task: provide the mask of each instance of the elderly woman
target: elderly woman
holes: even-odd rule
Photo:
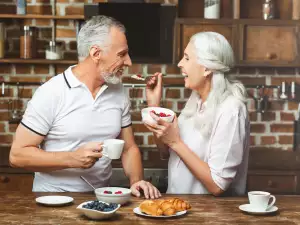
[[[184,55],[178,65],[184,78],[185,87],[192,90],[191,95],[179,117],[174,119],[173,123],[164,122],[152,112],[152,116],[158,124],[145,123],[146,127],[154,133],[155,140],[162,157],[169,157],[168,168],[168,188],[167,193],[178,194],[211,194],[218,196],[223,194],[236,195],[241,195],[245,194],[249,147],[249,122],[247,110],[245,105],[246,93],[244,86],[239,82],[230,80],[227,73],[234,64],[233,50],[228,42],[222,35],[212,32],[202,32],[194,35],[185,49]],[[158,73],[148,81],[146,90],[148,106],[159,106],[162,93],[162,75]]]

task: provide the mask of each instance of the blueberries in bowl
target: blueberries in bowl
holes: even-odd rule
[[[82,206],[83,208],[95,210],[105,212],[109,212],[115,210],[118,206],[118,204],[114,203],[109,203],[111,204],[101,202],[96,200],[97,201],[93,201],[86,204]]]

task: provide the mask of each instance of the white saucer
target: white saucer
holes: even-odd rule
[[[240,205],[239,208],[241,210],[248,213],[253,214],[267,214],[276,212],[278,209],[278,207],[274,206],[273,206],[269,209],[265,211],[262,211],[254,208],[249,204],[243,204],[245,205]]]
[[[141,211],[139,207],[137,207],[133,209],[133,211],[135,214],[147,217],[160,218],[165,218],[176,217],[181,216],[187,213],[187,211],[186,210],[178,212],[176,214],[168,216],[154,216],[146,214],[142,212]]]
[[[43,196],[35,199],[37,203],[43,204],[44,205],[55,206],[59,206],[71,203],[74,199],[72,197],[64,196]]]

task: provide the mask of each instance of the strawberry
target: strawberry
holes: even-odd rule
[[[159,115],[161,117],[166,117],[166,114],[162,112],[160,112]]]
[[[118,191],[116,192],[114,193],[116,194],[122,194],[122,191]]]
[[[143,76],[141,74],[137,74],[137,77],[141,78]]]

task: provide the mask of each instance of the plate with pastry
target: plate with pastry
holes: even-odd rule
[[[187,211],[191,209],[191,208],[190,204],[186,201],[179,198],[171,198],[169,199],[145,200],[137,207],[133,209],[133,212],[138,215],[147,217],[164,218],[174,217],[181,216],[187,213]]]

